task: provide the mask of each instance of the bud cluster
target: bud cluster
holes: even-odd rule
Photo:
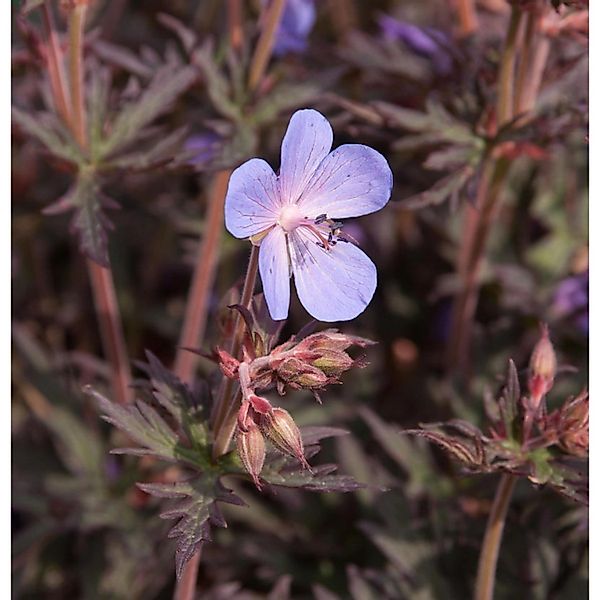
[[[224,350],[217,348],[213,355],[224,375],[239,382],[242,393],[242,400],[237,419],[237,450],[245,469],[252,477],[256,486],[260,487],[259,477],[265,462],[267,439],[279,451],[298,460],[306,468],[310,468],[306,460],[300,432],[291,415],[282,408],[272,406],[267,399],[257,395],[256,391],[276,386],[279,393],[283,395],[287,386],[293,389],[309,389],[318,399],[317,391],[330,384],[339,383],[343,373],[354,367],[360,368],[367,365],[363,358],[354,359],[346,352],[352,345],[363,348],[373,343],[366,339],[343,334],[333,328],[306,337],[298,341],[294,338],[274,348],[266,356],[256,356],[257,350],[250,345],[244,346],[244,358],[240,361]]]
[[[256,486],[260,489],[260,482],[259,477],[264,465],[266,453],[265,438],[269,440],[277,450],[296,459],[306,468],[311,469],[305,457],[303,444],[300,432],[291,415],[282,408],[272,406],[268,400],[254,394],[250,394],[243,401],[238,413],[237,440],[237,450],[245,469],[251,476]]]

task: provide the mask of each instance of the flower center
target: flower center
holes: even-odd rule
[[[282,209],[279,215],[278,223],[286,232],[290,232],[297,228],[304,220],[298,207],[298,206],[291,204],[282,208]]]

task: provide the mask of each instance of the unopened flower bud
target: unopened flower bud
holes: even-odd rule
[[[353,366],[355,362],[346,352],[333,350],[327,350],[318,358],[312,361],[312,365],[322,371],[329,376],[339,376]]]
[[[277,370],[278,376],[284,381],[293,387],[302,388],[318,388],[322,387],[328,383],[329,379],[323,371],[302,360],[295,357],[289,357],[282,361]]]
[[[274,408],[272,412],[264,416],[261,421],[262,430],[277,449],[283,453],[293,457],[300,461],[307,468],[311,469],[305,458],[304,453],[303,444],[300,432],[291,415],[283,409],[279,408]]]
[[[587,393],[585,393],[569,401],[562,410],[562,414],[561,425],[559,433],[559,444],[562,449],[569,454],[576,456],[587,456],[589,451],[589,398]]]
[[[217,347],[215,350],[215,354],[217,355],[219,367],[225,376],[231,379],[237,378],[239,366],[239,361],[227,352],[224,350]]]
[[[542,334],[532,353],[529,366],[530,372],[528,385],[531,396],[532,408],[536,411],[543,398],[552,389],[557,366],[557,361],[553,346],[549,338],[548,328],[543,325]]]
[[[259,477],[263,467],[266,453],[264,437],[256,423],[250,422],[246,430],[238,429],[237,440],[237,450],[245,470],[249,473],[258,489],[261,488]]]

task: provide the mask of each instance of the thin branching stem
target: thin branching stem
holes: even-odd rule
[[[506,159],[500,156],[489,158],[483,168],[475,206],[468,206],[465,210],[465,225],[457,260],[457,271],[460,285],[455,297],[447,351],[447,364],[450,369],[458,367],[463,375],[468,374],[470,362],[470,350],[472,326],[478,299],[478,282],[488,236],[493,220],[497,213],[503,185],[510,165]],[[513,5],[499,71],[498,100],[496,110],[497,126],[501,127],[513,118],[516,57],[519,49],[518,42],[524,38],[519,35],[522,12],[519,7]]]
[[[46,41],[45,55],[48,71],[53,99],[58,114],[63,120],[65,124],[69,124],[70,113],[69,108],[70,103],[68,87],[62,51],[58,38],[51,6],[50,5],[50,0],[46,0],[43,5],[42,16],[43,14],[43,25]]]
[[[223,230],[223,219],[224,201],[231,170],[222,170],[215,175],[209,197],[205,228],[205,235],[202,240],[195,266],[191,287],[186,305],[186,310],[174,367],[174,371],[183,381],[191,382],[199,358],[196,354],[184,349],[201,345],[206,326],[208,311],[208,299],[214,280],[216,267],[218,260],[218,251]]]
[[[123,404],[129,402],[131,395],[131,377],[129,360],[124,338],[112,271],[88,259],[87,266],[104,353],[111,367],[111,383],[115,400]],[[83,87],[83,49],[86,5],[78,2],[72,9],[69,20],[69,80],[71,92],[71,109],[69,115],[69,123],[74,135],[83,149],[87,149],[86,120]]]
[[[499,552],[508,509],[517,478],[509,474],[503,474],[499,483],[488,520],[479,559],[478,570],[474,594],[474,600],[493,600],[494,585]]]
[[[115,288],[111,270],[101,266],[89,258],[87,262],[88,272],[92,289],[96,313],[98,320],[102,343],[105,355],[111,367],[111,381],[114,397],[118,403],[125,404],[131,400],[131,376],[128,356],[122,329],[121,322]]]
[[[83,150],[87,147],[87,137],[83,80],[84,76],[83,51],[85,21],[87,6],[83,3],[76,3],[71,10],[69,21],[69,79],[71,94],[71,122],[73,133]]]
[[[233,380],[224,377],[215,409],[213,424],[214,439],[213,456],[217,458],[226,452],[235,430],[235,418],[231,418],[239,402],[239,394],[234,389]],[[240,304],[246,308],[250,308],[255,286],[258,269],[258,261],[259,249],[256,245],[252,247]],[[239,354],[244,332],[244,324],[241,316],[238,312],[235,320],[234,333],[229,353],[236,358]]]
[[[250,92],[254,92],[257,88],[263,77],[270,59],[275,41],[276,34],[285,5],[285,0],[272,0],[267,10],[262,33],[259,39],[253,55],[249,73],[248,88]]]

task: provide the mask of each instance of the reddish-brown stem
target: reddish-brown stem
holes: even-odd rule
[[[235,409],[239,404],[239,394],[234,394],[233,380],[224,377],[217,401],[213,418],[213,432],[214,438],[213,457],[217,458],[227,451],[235,429]],[[258,269],[258,260],[259,250],[258,246],[252,246],[249,262],[240,302],[243,307],[250,308],[255,286]],[[239,354],[244,331],[243,320],[238,312],[235,320],[234,333],[229,353],[236,358]]]
[[[52,10],[48,0],[43,3],[43,20],[46,43],[45,54],[48,70],[51,88],[56,110],[58,114],[68,126],[69,120],[69,103],[67,82],[63,58],[63,56],[55,26]]]
[[[272,52],[276,34],[285,5],[285,0],[272,0],[267,10],[262,33],[259,39],[253,55],[249,73],[248,88],[250,92],[254,92],[262,79]]]
[[[122,404],[129,402],[131,394],[131,376],[128,357],[121,325],[117,300],[111,270],[98,265],[95,261],[88,259],[87,264],[94,300],[104,351],[111,367],[113,392],[115,400]]]
[[[459,367],[464,374],[468,371],[470,342],[479,286],[479,280],[485,247],[491,226],[496,215],[503,184],[510,165],[509,161],[501,159],[494,163],[492,174],[489,179],[483,175],[479,196],[483,201],[477,209],[471,206],[467,207],[465,241],[465,248],[458,260],[462,262],[458,268],[461,285],[459,293],[455,299],[447,358],[450,367]]]
[[[131,395],[131,378],[129,361],[123,334],[114,284],[111,271],[88,259],[87,266],[105,355],[111,367],[111,382],[115,399],[120,403],[127,403]],[[85,108],[83,100],[83,41],[86,7],[83,2],[72,6],[69,24],[69,80],[71,92],[71,104],[68,119],[71,130],[83,149],[87,147]]]
[[[477,29],[478,21],[474,3],[474,0],[457,0],[457,10],[461,36],[465,37],[473,33]]]
[[[71,94],[71,122],[73,133],[82,148],[87,148],[87,135],[83,88],[83,43],[85,23],[85,19],[87,7],[84,3],[77,3],[71,10],[69,21],[69,41],[70,45],[69,60],[69,75]]]
[[[183,349],[187,347],[196,347],[200,344],[204,334],[208,311],[208,299],[214,280],[215,271],[218,259],[218,251],[223,229],[223,219],[224,201],[231,170],[222,170],[215,175],[209,199],[205,230],[205,234],[201,242],[186,306],[186,311],[175,362],[174,371],[183,381],[191,382],[199,356]]]
[[[475,207],[469,206],[465,209],[465,225],[457,260],[457,272],[460,285],[455,296],[446,359],[449,368],[459,367],[464,376],[468,371],[472,324],[477,306],[479,278],[483,256],[490,228],[497,211],[497,205],[503,183],[510,164],[505,158],[489,158],[484,167],[479,186]],[[498,98],[496,114],[498,126],[502,126],[512,118],[514,105],[514,88],[515,68],[522,11],[514,5],[511,15],[499,70]]]
[[[239,52],[243,46],[244,42],[244,32],[242,22],[242,4],[241,0],[228,0],[228,24],[230,45],[234,51]]]
[[[493,600],[493,595],[497,563],[507,512],[517,478],[509,474],[503,474],[499,483],[488,520],[480,554],[477,577],[474,594],[474,600]]]

